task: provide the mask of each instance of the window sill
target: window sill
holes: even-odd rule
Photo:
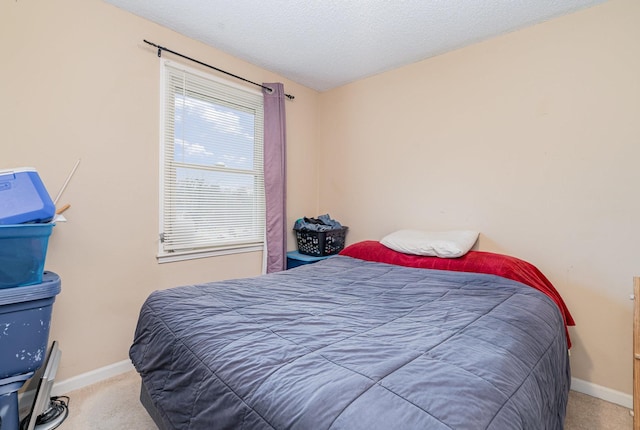
[[[204,258],[241,253],[263,251],[264,249],[263,245],[254,245],[246,247],[236,247],[202,251],[187,251],[168,253],[162,253],[157,255],[157,259],[159,264]]]

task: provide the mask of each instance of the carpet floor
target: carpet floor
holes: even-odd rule
[[[60,427],[61,430],[110,430],[117,429],[158,430],[140,403],[139,398],[140,380],[136,372],[132,371],[70,393],[69,416]],[[631,430],[633,426],[633,420],[628,409],[581,393],[570,391],[565,430]]]

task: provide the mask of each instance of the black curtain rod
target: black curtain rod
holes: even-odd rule
[[[143,39],[144,42],[158,49],[157,54],[160,58],[163,50],[171,53],[180,57],[217,71],[262,88],[272,93],[273,89],[269,87],[260,84],[231,73],[210,65],[190,57],[184,55],[164,47]],[[284,95],[292,101],[295,97],[289,94]]]

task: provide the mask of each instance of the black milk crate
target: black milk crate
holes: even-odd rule
[[[345,247],[345,238],[348,227],[344,226],[340,229],[335,229],[323,231],[295,230],[298,247],[298,251],[302,254],[319,257],[337,254]]]

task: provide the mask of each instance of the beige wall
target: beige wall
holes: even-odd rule
[[[159,265],[156,260],[158,228],[159,62],[154,49],[142,42],[147,39],[258,82],[284,81],[286,91],[296,96],[295,101],[287,102],[289,183],[289,226],[298,214],[316,213],[317,195],[308,191],[317,187],[316,145],[317,93],[287,80],[97,0],[59,0],[53,1],[0,1],[0,168],[32,166],[37,168],[50,193],[55,196],[77,160],[82,162],[59,203],[70,203],[71,207],[65,214],[69,222],[56,225],[50,241],[46,267],[62,277],[62,291],[54,304],[51,338],[59,340],[63,354],[59,377],[65,379],[126,359],[142,302],[152,290],[191,283],[260,274],[262,253],[250,253]]]
[[[532,262],[547,274],[565,299],[578,324],[571,332],[573,377],[629,394],[632,389],[631,333],[632,319],[632,276],[640,274],[640,203],[638,191],[640,182],[640,3],[636,0],[614,0],[604,4],[330,91],[320,96],[320,212],[327,211],[350,226],[348,242],[379,238],[397,228],[448,229],[478,229],[481,233],[479,249],[510,254]]]

